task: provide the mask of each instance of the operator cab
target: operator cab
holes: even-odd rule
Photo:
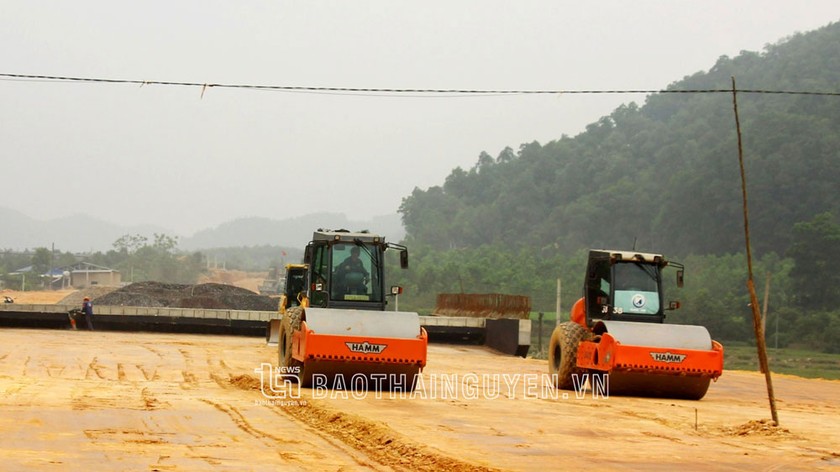
[[[317,307],[348,308],[371,310],[384,310],[387,296],[384,287],[384,252],[388,249],[396,249],[400,251],[401,268],[408,268],[407,250],[404,246],[385,242],[384,237],[366,232],[359,232],[319,230],[313,234],[313,240],[306,246],[304,262],[310,266],[309,289],[310,306]]]
[[[677,267],[677,286],[682,287],[683,265],[666,261],[661,255],[644,253],[590,250],[585,289],[586,321],[588,326],[592,326],[599,320],[609,320],[663,323],[665,318],[664,309],[675,309],[679,307],[679,302],[670,302],[665,308],[662,286],[662,269],[669,265]]]
[[[294,306],[299,306],[301,303],[301,295],[304,294],[307,287],[307,273],[308,269],[306,265],[300,264],[288,264],[286,267],[286,275],[283,293],[281,299],[281,305],[284,310]]]

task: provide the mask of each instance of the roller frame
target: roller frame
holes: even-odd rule
[[[334,378],[339,375],[345,377],[345,385],[349,385],[349,380],[356,375],[363,375],[369,378],[374,374],[399,375],[405,374],[410,383],[404,390],[413,390],[415,375],[419,373],[426,364],[428,336],[424,328],[419,327],[418,334],[415,338],[398,338],[317,333],[308,326],[306,321],[302,321],[300,329],[292,333],[292,358],[304,364],[300,385],[310,388],[313,374],[324,374],[329,378],[328,385],[332,385]],[[386,382],[382,387],[387,389],[392,386]],[[375,347],[385,346],[380,353]]]
[[[721,344],[711,340],[711,350],[700,350],[666,347],[623,345],[607,332],[600,336],[599,342],[585,340],[578,345],[577,367],[610,373],[615,371],[667,375],[708,377],[716,380],[723,372],[723,348]]]
[[[611,334],[605,332],[591,341],[583,341],[579,343],[575,362],[579,368],[586,370],[595,376],[606,376],[600,383],[608,386],[609,395],[623,395],[698,400],[704,397],[711,381],[716,380],[723,372],[723,346],[719,343],[710,339],[711,349],[707,350],[672,347],[662,347],[663,341],[656,342],[657,346],[624,345]]]
[[[606,372],[614,372],[618,371],[687,376],[701,376],[715,379],[723,373],[723,346],[712,340],[706,328],[701,326],[660,324],[601,320],[594,325],[592,331],[597,336],[593,339],[579,343],[576,364],[581,368]]]

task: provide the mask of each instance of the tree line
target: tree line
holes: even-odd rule
[[[574,137],[565,136],[543,145],[536,142],[502,150],[495,158],[483,151],[471,169],[455,168],[440,186],[415,190],[403,199],[400,209],[409,240],[443,250],[495,244],[512,247],[559,247],[567,251],[589,246],[630,247],[668,253],[724,254],[742,250],[741,192],[737,145],[731,95],[724,93],[696,93],[692,94],[653,94],[642,107],[632,103],[621,106]],[[759,253],[784,253],[793,243],[793,226],[826,211],[840,215],[840,200],[835,198],[840,180],[840,97],[774,94],[742,93],[739,98],[755,249]],[[734,58],[723,57],[707,72],[700,72],[668,86],[670,90],[728,89],[734,75],[743,88],[773,90],[836,91],[840,70],[840,22],[816,31],[796,36],[766,48],[764,54],[745,52]]]
[[[554,247],[532,248],[491,245],[445,250],[417,244],[411,246],[410,268],[402,271],[395,257],[388,256],[388,284],[402,285],[405,290],[399,301],[400,309],[432,313],[438,293],[502,293],[526,295],[531,298],[533,311],[555,312],[558,278],[562,289],[561,317],[567,320],[572,303],[582,296],[588,249],[567,251]],[[754,260],[755,283],[762,311],[767,290],[767,340],[769,346],[798,346],[840,353],[840,272],[832,262],[840,259],[840,225],[831,214],[825,213],[796,226],[793,231],[797,242],[785,256],[770,252]],[[726,254],[686,255],[666,254],[666,258],[685,264],[685,285],[681,290],[676,287],[674,270],[666,268],[664,274],[666,301],[679,300],[682,308],[668,314],[667,323],[704,325],[716,340],[751,342],[754,338],[751,306],[746,286],[746,254],[742,251]]]
[[[123,282],[147,281],[151,280],[169,283],[194,283],[206,267],[205,256],[200,252],[182,252],[177,249],[178,243],[177,237],[156,233],[150,238],[139,234],[122,236],[115,241],[110,251],[85,254],[78,254],[41,247],[25,252],[4,251],[0,257],[0,273],[6,287],[21,288],[28,290],[40,290],[50,288],[50,278],[45,275],[53,269],[68,268],[82,261],[120,271]],[[27,278],[10,274],[28,267]]]

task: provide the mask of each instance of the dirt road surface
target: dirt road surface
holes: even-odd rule
[[[271,383],[276,353],[260,339],[231,336],[9,329],[0,329],[0,456],[3,470],[472,470],[565,470],[575,468],[591,470],[840,470],[840,382],[774,376],[782,428],[759,422],[769,414],[762,375],[727,371],[700,402],[634,398],[594,398],[594,393],[556,392],[540,387],[545,361],[501,356],[479,347],[429,345],[429,364],[418,389],[412,395],[398,395],[299,389]]]
[[[56,304],[67,296],[76,292],[77,290],[73,289],[50,291],[18,291],[6,289],[0,291],[0,295],[8,296],[15,300],[15,303],[22,304]]]

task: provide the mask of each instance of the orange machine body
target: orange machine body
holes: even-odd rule
[[[583,341],[579,345],[577,355],[577,367],[607,372],[642,372],[652,374],[691,376],[703,376],[717,379],[723,372],[723,346],[716,341],[712,341],[712,350],[700,350],[623,345],[607,332],[600,336],[599,342]]]
[[[301,321],[301,330],[294,332],[293,339],[292,357],[300,362],[315,361],[366,363],[401,364],[415,366],[423,368],[426,364],[428,337],[425,329],[421,327],[418,335],[415,339],[370,337],[366,336],[351,336],[328,334],[319,334],[309,328],[305,321]]]

